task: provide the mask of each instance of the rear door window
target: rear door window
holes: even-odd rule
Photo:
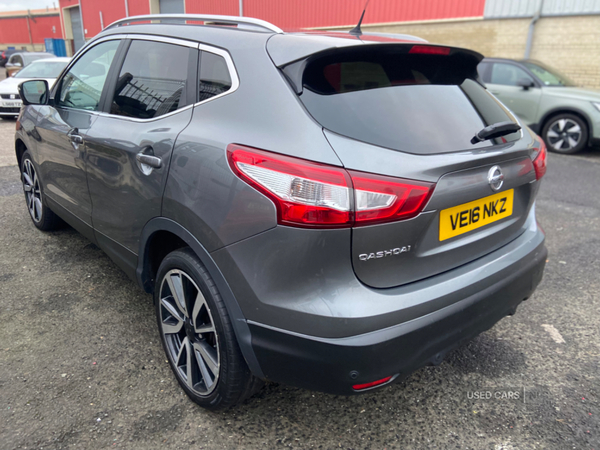
[[[152,41],[134,40],[130,46],[119,74],[110,110],[111,114],[141,119],[155,118],[175,111],[186,105],[186,93],[190,55],[191,48],[183,46]]]
[[[442,153],[495,145],[495,141],[485,141],[474,145],[470,143],[471,138],[484,127],[501,121],[514,120],[511,114],[475,80],[478,60],[473,56],[457,54],[452,55],[409,54],[405,47],[396,49],[391,45],[380,48],[342,50],[311,58],[302,74],[302,93],[298,96],[311,115],[325,128],[342,135],[380,146],[409,153],[424,154]],[[506,142],[518,139],[520,133],[513,133],[498,142]],[[285,73],[293,73],[296,69],[283,68]]]

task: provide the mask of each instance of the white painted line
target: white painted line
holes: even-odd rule
[[[547,324],[542,324],[542,326],[550,335],[550,336],[555,342],[559,344],[566,343],[566,342],[560,333],[553,325]]]

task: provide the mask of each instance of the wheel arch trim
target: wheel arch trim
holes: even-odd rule
[[[28,148],[21,138],[22,137],[17,137],[15,141],[15,153],[18,163],[19,169],[20,171],[22,161],[22,157],[24,153],[28,150]]]
[[[159,217],[150,220],[145,226],[140,237],[140,242],[136,275],[138,283],[146,292],[152,293],[153,285],[150,273],[150,265],[146,258],[152,236],[158,231],[167,231],[179,237],[193,250],[207,270],[217,287],[229,314],[240,349],[245,360],[254,376],[264,379],[264,375],[257,358],[252,347],[252,336],[246,319],[227,281],[209,253],[199,241],[186,229],[173,220],[163,217]]]
[[[569,106],[562,107],[557,107],[550,110],[546,112],[539,122],[539,129],[540,135],[543,130],[547,122],[551,117],[562,113],[579,115],[586,123],[588,130],[588,135],[587,144],[591,146],[593,135],[593,131],[592,122],[588,114],[581,110],[575,107]]]

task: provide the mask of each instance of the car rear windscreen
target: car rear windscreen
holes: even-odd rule
[[[309,58],[302,74],[302,91],[298,96],[311,115],[325,128],[339,134],[375,145],[414,154],[435,154],[486,147],[519,139],[520,131],[496,140],[470,144],[471,138],[484,127],[499,122],[515,120],[507,110],[475,80],[478,59],[470,53],[454,50],[449,55],[409,53],[405,46],[382,46],[373,48],[343,49]],[[286,74],[293,73],[298,69],[289,66],[283,69]]]

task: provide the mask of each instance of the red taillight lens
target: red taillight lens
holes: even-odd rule
[[[370,388],[384,384],[388,382],[392,379],[392,376],[388,376],[380,380],[362,384],[353,385],[353,389],[356,390],[362,390]]]
[[[368,225],[385,222],[413,218],[421,212],[433,191],[434,184],[364,173],[353,171],[349,171],[354,187],[355,209],[355,226]]]
[[[537,180],[541,179],[545,175],[547,168],[547,148],[543,140],[539,139],[538,144],[539,151],[533,162],[535,170]]]
[[[449,47],[444,47],[425,45],[415,45],[410,49],[409,54],[419,54],[442,55],[449,55],[451,48]]]
[[[319,164],[300,159],[268,152],[230,143],[227,150],[229,164],[238,177],[264,194],[274,202],[277,208],[279,223],[287,225],[305,227],[332,228],[362,226],[405,219],[416,216],[422,211],[433,191],[434,184],[401,179],[353,171],[347,171],[341,168]]]
[[[236,145],[232,144],[228,146],[228,160],[233,171],[243,180],[273,200],[277,208],[279,222],[283,224],[310,227],[337,227],[350,226],[352,221],[350,202],[351,183],[347,172],[340,168],[332,167]]]

